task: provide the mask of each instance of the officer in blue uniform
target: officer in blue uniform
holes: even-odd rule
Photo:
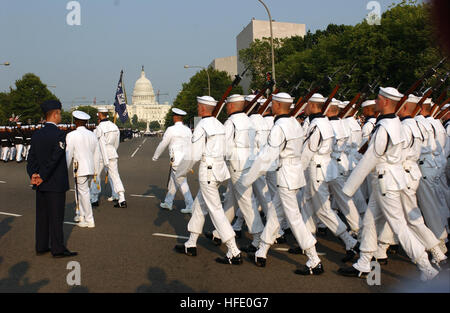
[[[61,120],[61,103],[56,100],[49,100],[40,105],[45,117],[46,122],[44,127],[34,133],[31,140],[31,147],[28,158],[27,171],[31,179],[31,183],[36,191],[36,254],[41,255],[51,251],[53,257],[58,258],[76,256],[77,252],[71,252],[65,247],[64,242],[63,228],[66,192],[69,188],[68,174],[65,151],[65,132],[58,129],[57,125]]]

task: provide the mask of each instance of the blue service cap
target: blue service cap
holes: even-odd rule
[[[61,105],[60,101],[56,100],[47,100],[41,104],[41,108],[44,113],[44,114],[52,110],[56,110],[57,109],[61,110],[62,109],[62,105]]]

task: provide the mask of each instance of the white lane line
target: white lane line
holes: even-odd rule
[[[151,195],[142,195],[132,194],[129,196],[136,197],[151,198],[155,198],[155,196]]]
[[[278,251],[287,252],[290,250],[287,248],[274,248],[274,250]],[[326,253],[318,252],[317,253],[317,254],[322,256],[326,255]]]
[[[64,222],[64,224],[75,225],[77,225],[77,223],[69,222]]]
[[[154,233],[152,234],[153,236],[166,237],[170,238],[185,239],[189,239],[189,237],[183,236],[174,235],[158,233]]]
[[[7,183],[4,181],[0,181],[0,183],[5,184]]]
[[[21,217],[22,215],[15,214],[3,212],[0,212],[0,214],[5,215],[17,217]]]
[[[132,159],[134,156],[146,141],[148,139],[144,139],[144,140],[138,147],[131,156]]]

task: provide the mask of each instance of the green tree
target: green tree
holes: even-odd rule
[[[138,123],[138,118],[136,114],[134,114],[132,118],[132,124],[135,125]]]
[[[208,93],[207,85],[208,87],[207,76],[205,70],[200,71],[190,78],[189,82],[182,84],[182,89],[178,94],[173,104],[174,107],[184,110],[188,114],[183,118],[185,124],[189,125],[193,124],[194,117],[198,115],[197,110],[197,101],[196,97],[209,94]],[[231,77],[224,71],[220,71],[208,68],[211,85],[211,96],[218,101],[222,98],[223,94],[232,82]],[[165,121],[165,126],[166,128],[173,125],[173,114],[171,109],[166,116]],[[231,94],[239,93],[240,95],[243,91],[241,86],[237,86],[232,90]],[[223,121],[225,116],[222,110],[222,114],[218,118]]]
[[[63,110],[62,109],[61,116],[61,123],[64,124],[71,124],[72,120],[72,116],[71,112],[70,112]],[[91,120],[90,122],[92,122]]]
[[[8,118],[13,114],[20,117],[20,121],[26,121],[29,119],[33,122],[38,122],[42,116],[40,105],[45,101],[53,99],[57,100],[57,97],[50,92],[45,84],[42,83],[39,77],[31,73],[26,74],[20,79],[15,82],[15,89],[11,88],[9,92],[0,96],[0,114],[2,119]]]
[[[158,121],[154,121],[150,122],[149,126],[151,130],[156,131],[161,129],[161,126]]]

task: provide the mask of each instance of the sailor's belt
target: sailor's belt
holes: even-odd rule
[[[23,139],[23,137],[15,137],[15,139]]]
[[[284,165],[282,166],[289,165],[296,165],[301,164],[301,159],[299,158],[284,158],[279,160],[280,165]]]

